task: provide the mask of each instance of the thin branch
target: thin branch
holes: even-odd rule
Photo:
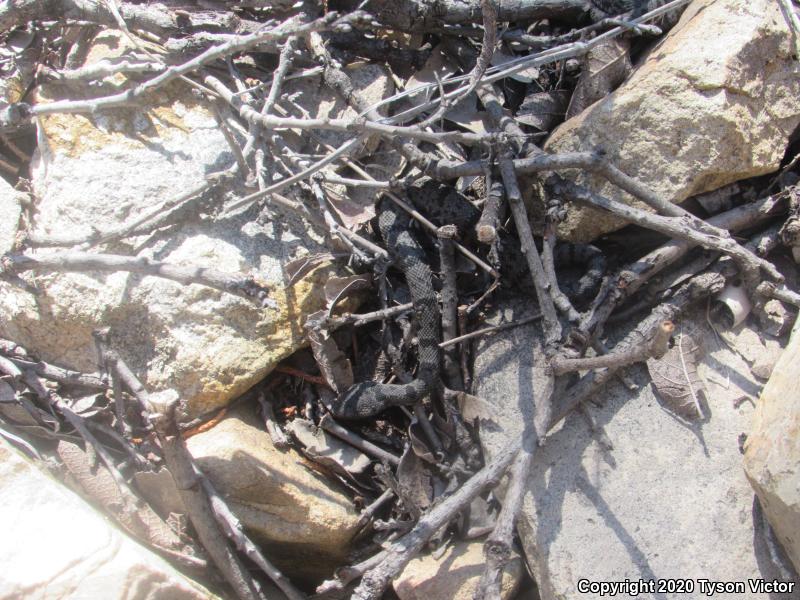
[[[322,321],[321,325],[330,331],[332,331],[346,325],[362,326],[372,322],[387,319],[407,313],[413,310],[413,303],[408,303],[395,306],[368,313],[357,314],[349,313],[345,313],[340,316],[331,316]]]
[[[407,212],[435,237],[438,231],[438,227],[426,218],[398,196],[391,191],[387,191],[385,195]],[[497,271],[460,243],[453,241],[454,245],[457,251],[491,276],[495,280],[499,279],[499,275]],[[374,178],[366,171],[354,164],[348,165],[360,175],[366,179],[374,181]]]
[[[230,509],[224,499],[215,489],[209,480],[200,470],[191,458],[187,451],[185,455],[192,463],[196,476],[200,481],[203,489],[207,495],[216,520],[229,538],[235,543],[237,549],[244,554],[258,566],[276,585],[286,596],[290,600],[305,600],[306,596],[292,584],[290,580],[271,563],[263,554],[255,543],[245,534],[242,524]]]
[[[379,563],[373,566],[364,574],[361,582],[351,597],[355,600],[379,600],[388,585],[423,547],[431,537],[435,533],[450,521],[453,517],[486,488],[496,484],[510,465],[516,456],[522,441],[519,439],[511,441],[482,469],[461,485],[459,489],[431,508],[429,512],[420,518],[413,530],[391,545],[382,554]]]
[[[334,27],[363,18],[363,13],[352,13],[340,19],[336,13],[331,13],[310,23],[305,23],[289,27],[280,27],[243,36],[238,36],[222,44],[210,48],[198,56],[180,65],[169,67],[162,73],[155,77],[145,81],[126,91],[108,96],[86,100],[65,100],[31,106],[16,105],[20,108],[20,116],[31,117],[57,113],[93,113],[99,110],[132,104],[145,94],[197,69],[209,63],[235,53],[244,51],[267,41],[273,42],[283,40],[291,36]],[[3,125],[16,125],[20,123],[7,123]]]
[[[630,26],[643,23],[688,3],[692,0],[674,0],[635,19],[631,19],[625,26],[618,26],[595,37],[588,40],[583,39],[533,54],[516,58],[499,66],[490,68],[483,79],[483,84],[490,84],[530,68],[554,63],[586,54],[594,48],[630,31]],[[463,84],[445,95],[423,103],[419,103],[410,109],[396,114],[392,117],[393,122],[407,122],[418,114],[426,112],[437,106],[440,102],[447,101],[460,95],[468,85],[469,75],[463,75],[444,80],[445,85]],[[386,106],[414,94],[433,91],[437,84],[430,83],[423,86],[401,92],[380,101],[371,106],[366,110],[374,110],[382,106]],[[476,1],[475,8],[479,6]]]
[[[796,54],[800,54],[800,20],[798,17],[792,0],[779,0],[782,11],[790,26],[794,40],[795,52]]]
[[[369,108],[366,101],[355,89],[348,75],[338,67],[334,67],[332,59],[322,43],[312,43],[311,48],[324,63],[323,78],[326,84],[346,101],[355,109],[375,121],[382,119],[379,113],[373,108]],[[433,235],[436,235],[438,228],[416,210],[390,191],[386,191],[386,196],[407,212]],[[393,141],[394,147],[409,160],[413,163],[417,158],[427,163],[428,159],[409,141]],[[457,250],[482,269],[489,273],[493,278],[498,279],[499,275],[495,270],[461,244],[456,243]],[[350,167],[364,178],[371,181],[376,180],[370,174],[354,163],[348,163]]]
[[[527,490],[528,476],[532,465],[535,448],[529,445],[521,448],[510,470],[510,482],[503,500],[503,505],[494,528],[484,544],[484,550],[486,565],[484,572],[479,582],[473,600],[501,600],[500,590],[502,581],[503,568],[511,560],[513,547],[514,526],[522,505],[523,498]]]
[[[562,330],[550,292],[551,285],[547,278],[538,252],[535,244],[517,180],[510,157],[506,156],[499,160],[499,167],[508,200],[520,240],[521,248],[526,260],[533,279],[537,298],[544,324],[545,338],[546,345],[552,349],[560,342],[562,335]]]
[[[201,542],[211,558],[241,600],[259,600],[263,598],[259,591],[256,583],[228,543],[218,523],[206,491],[202,485],[192,459],[178,430],[174,414],[177,405],[177,400],[159,411],[151,413],[155,429],[162,447],[165,462],[174,481],[184,506]],[[149,404],[143,398],[142,402]]]
[[[464,133],[459,131],[441,132],[429,132],[417,126],[398,126],[361,118],[344,119],[340,118],[304,118],[282,117],[262,114],[251,107],[214,77],[207,74],[203,81],[216,92],[237,111],[241,118],[251,125],[256,125],[266,130],[281,130],[288,129],[301,130],[327,130],[355,134],[378,134],[393,139],[399,137],[434,143],[459,143],[467,145],[486,144],[492,142],[492,136],[487,134]]]
[[[105,465],[117,488],[124,503],[122,510],[129,513],[134,513],[140,501],[118,469],[115,461],[104,445],[100,443],[90,431],[83,418],[75,413],[53,390],[48,390],[33,371],[29,370],[24,372],[24,380],[39,398],[46,401],[59,411],[84,440],[87,447],[87,452],[95,456],[99,456]]]
[[[443,100],[438,108],[433,114],[423,121],[424,125],[432,124],[438,121],[447,111],[455,108],[469,97],[477,88],[491,63],[496,43],[497,23],[497,8],[493,0],[480,0],[483,25],[483,39],[480,53],[468,78],[468,86],[464,89],[453,100]],[[440,83],[440,99],[445,97],[443,87]]]
[[[129,237],[149,233],[162,226],[175,215],[175,209],[184,209],[200,200],[209,192],[233,180],[235,176],[233,168],[208,175],[203,182],[186,192],[181,193],[174,197],[142,213],[127,223],[121,225],[115,229],[103,232],[95,230],[88,236],[58,237],[32,234],[26,239],[27,243],[34,247],[77,246],[86,249],[100,244],[112,242]]]
[[[394,492],[391,489],[387,488],[377,499],[364,508],[359,517],[358,526],[360,528],[367,524],[372,518],[376,512],[394,496]]]
[[[497,234],[498,224],[501,218],[501,210],[503,206],[503,193],[504,189],[502,183],[495,181],[491,183],[483,208],[481,216],[476,226],[477,240],[482,243],[491,244],[496,240]]]
[[[357,245],[368,249],[384,259],[388,259],[388,252],[378,246],[341,226],[336,220],[332,214],[328,206],[328,201],[325,192],[317,179],[313,178],[311,184],[311,190],[316,200],[330,234],[332,241],[337,239],[355,255],[361,260],[366,260],[367,256],[357,247]]]
[[[589,313],[582,323],[580,329],[587,334],[600,328],[611,313],[627,299],[633,296],[650,279],[685,256],[696,245],[689,241],[680,239],[673,239],[634,262],[623,267],[614,278],[616,282],[598,307]],[[785,203],[781,195],[774,195],[734,209],[709,218],[708,223],[716,228],[733,231],[758,224],[776,213]]]
[[[77,69],[55,70],[45,65],[41,66],[38,71],[39,76],[60,83],[74,83],[102,79],[119,73],[124,74],[158,73],[167,68],[163,63],[125,59],[118,61],[104,59]]]
[[[127,271],[160,277],[188,284],[196,283],[239,296],[265,306],[269,304],[269,289],[256,281],[254,277],[238,273],[226,273],[211,268],[179,266],[143,257],[134,257],[118,255],[72,252],[63,254],[35,257],[18,254],[7,254],[0,258],[3,273],[12,275],[31,270],[51,272],[98,271],[114,272],[119,271]]]
[[[558,284],[558,279],[555,266],[555,245],[557,241],[555,220],[548,215],[546,219],[543,236],[542,263],[547,279],[550,284],[550,293],[554,303],[560,313],[564,315],[573,325],[577,325],[581,321],[581,316],[574,307],[569,299],[561,290]]]
[[[690,222],[682,217],[666,217],[649,213],[637,208],[599,195],[564,180],[555,186],[556,193],[577,203],[610,212],[630,222],[664,234],[674,238],[686,240],[698,245],[731,255],[743,271],[743,276],[748,283],[754,289],[760,279],[759,271],[763,269],[770,277],[780,282],[784,278],[772,264],[738,244],[727,231],[709,233],[697,230],[690,226]]]
[[[361,451],[382,461],[395,465],[399,464],[400,458],[375,445],[336,423],[332,416],[327,412],[321,419],[319,425],[322,429],[343,440]]]
[[[556,376],[575,371],[610,367],[619,368],[639,362],[643,362],[651,358],[660,358],[668,351],[668,343],[674,329],[674,324],[670,321],[665,320],[660,326],[653,329],[650,339],[642,339],[639,343],[593,357],[577,358],[554,357],[551,361],[551,367]]]
[[[35,361],[18,358],[12,356],[6,359],[21,369],[30,369],[39,376],[66,385],[73,385],[99,391],[104,391],[108,389],[108,383],[104,378],[91,374],[83,373],[52,365],[43,361]]]
[[[293,184],[308,178],[330,164],[341,158],[358,150],[361,146],[363,141],[361,137],[357,137],[349,140],[337,149],[297,174],[277,182],[272,185],[234,201],[226,207],[229,212],[238,209],[264,197],[274,194]]]
[[[285,434],[278,424],[276,420],[272,404],[271,402],[267,401],[263,392],[259,392],[257,397],[261,410],[263,420],[267,431],[275,448],[283,450],[290,446],[289,441]]]
[[[273,108],[281,91],[284,80],[292,64],[292,59],[298,45],[299,40],[298,36],[293,36],[286,40],[279,56],[279,61],[278,66],[273,73],[273,77],[269,92],[260,111],[261,115],[269,115]],[[248,135],[243,152],[248,159],[256,146],[256,141],[261,133],[261,126],[258,124],[252,124]],[[255,165],[258,171],[259,165]]]
[[[700,298],[721,291],[725,283],[725,277],[715,270],[694,278],[685,284],[666,302],[656,307],[636,328],[617,344],[610,354],[624,352],[627,348],[640,347],[643,340],[651,340],[656,334],[656,330],[662,327],[665,322],[674,320],[687,305]],[[589,398],[611,379],[623,365],[619,362],[601,370],[591,371],[556,399],[550,423],[550,429],[554,426],[581,403]]]
[[[35,20],[60,20],[83,26],[99,25],[114,28],[118,27],[118,20],[107,3],[94,0],[16,0],[0,7],[0,32],[5,33],[18,26],[23,26]],[[136,30],[146,32],[164,38],[177,33],[185,34],[186,30],[194,29],[208,25],[208,13],[198,11],[197,15],[187,12],[181,14],[165,5],[150,3],[143,5],[125,2],[120,8],[121,17]],[[216,13],[213,17],[217,25],[230,30],[242,32],[258,30],[263,25],[258,22],[241,19],[232,13]]]
[[[441,300],[442,306],[442,337],[444,343],[457,337],[458,318],[457,320],[458,299],[453,241],[457,234],[457,228],[453,225],[439,227],[437,235],[439,240],[440,274],[442,282]],[[461,377],[457,349],[453,348],[444,352],[443,361],[443,370],[447,385],[450,389],[463,390],[463,381]]]
[[[445,348],[461,342],[504,330],[521,326],[536,321],[543,316],[540,313],[517,321],[484,328],[464,334],[446,341],[439,344],[439,348]]]
[[[241,525],[195,464],[187,449],[175,419],[177,400],[163,407],[154,406],[144,386],[120,357],[106,348],[100,339],[101,354],[117,373],[137,399],[144,414],[152,422],[162,447],[165,462],[174,480],[188,514],[206,551],[241,599],[261,600],[263,596],[259,592],[257,584],[244,567],[226,541],[220,525],[241,550],[263,570],[288,597],[294,600],[301,600],[306,597],[294,587],[285,576],[264,557],[253,542],[244,534]]]
[[[800,294],[788,289],[785,285],[780,287],[773,283],[765,281],[758,285],[756,291],[763,296],[770,297],[795,306],[800,308]]]

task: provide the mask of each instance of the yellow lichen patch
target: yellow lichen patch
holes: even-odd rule
[[[167,137],[177,130],[183,134],[191,132],[192,128],[186,121],[186,115],[193,113],[192,120],[196,122],[213,120],[212,114],[194,98],[182,84],[174,83],[164,90],[157,91],[144,98],[148,103],[158,99],[158,104],[149,104],[147,109],[135,107],[117,107],[99,112],[95,115],[83,114],[59,113],[44,115],[39,118],[40,127],[50,152],[76,158],[89,151],[98,151],[110,145],[126,147],[133,149],[147,149],[149,143],[154,140]],[[45,103],[49,100],[44,92],[37,95],[39,103]]]
[[[235,348],[221,349],[222,353],[235,355],[227,357],[217,355],[208,357],[209,363],[229,365],[225,373],[220,373],[211,368],[205,371],[207,375],[193,385],[199,389],[195,395],[186,398],[190,413],[198,415],[225,405],[265,377],[279,362],[307,344],[303,325],[306,317],[310,314],[325,308],[324,284],[329,277],[338,274],[332,265],[323,265],[308,274],[292,287],[276,289],[271,295],[278,307],[263,311],[263,318],[252,327],[259,334],[252,338],[240,339]],[[346,300],[340,304],[338,310],[355,310],[356,300]],[[190,386],[186,380],[178,383],[184,389]]]
[[[0,96],[4,102],[9,103],[9,104],[19,102],[22,98],[26,90],[21,76],[17,73],[16,73],[6,77],[0,83]]]
[[[150,141],[169,136],[175,129],[188,134],[193,128],[185,118],[191,114],[192,122],[211,122],[214,116],[192,93],[188,85],[180,81],[173,81],[167,85],[152,90],[142,96],[138,105],[117,106],[101,110],[94,114],[68,112],[44,115],[39,118],[40,128],[51,152],[64,154],[71,158],[78,157],[88,151],[99,150],[112,144],[133,149],[146,148]],[[33,96],[35,104],[46,104],[65,99],[78,100],[89,100],[121,93],[132,89],[144,80],[140,78],[134,80],[118,74],[104,80],[104,85],[96,87],[82,86],[78,89],[57,84],[39,86]],[[103,60],[118,58],[130,53],[134,49],[131,43],[120,31],[104,31],[94,39],[84,66],[91,65]]]

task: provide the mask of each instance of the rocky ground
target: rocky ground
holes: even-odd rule
[[[340,598],[577,600],[585,597],[800,599],[800,393],[798,389],[800,208],[797,131],[800,123],[800,20],[792,0],[558,0],[324,3],[223,0],[152,3],[116,0],[25,0],[0,5],[0,523],[0,598]]]

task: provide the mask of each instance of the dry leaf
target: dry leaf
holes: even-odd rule
[[[126,502],[111,474],[102,462],[92,469],[88,453],[77,445],[61,440],[57,447],[57,452],[65,466],[87,495],[114,515],[126,531],[145,541],[160,547],[198,557],[200,552],[193,544],[183,539],[163,520],[153,511],[149,504],[143,503],[135,508],[135,512],[125,508]]]
[[[527,96],[517,112],[516,119],[522,123],[536,128],[542,131],[549,131],[564,119],[569,99],[569,93],[565,91],[554,91],[535,93]]]
[[[325,318],[327,311],[319,311],[308,316],[306,324],[307,334],[311,347],[312,352],[325,379],[336,393],[340,394],[353,385],[354,379],[351,362],[341,351],[336,343],[322,327],[314,327],[314,324]]]
[[[537,79],[538,79],[540,72],[538,67],[528,67],[509,76],[511,78],[524,83],[531,83]],[[491,64],[493,66],[501,66],[516,60],[521,57],[500,50],[496,50],[492,55]]]
[[[566,113],[566,119],[576,115],[618,87],[630,73],[632,69],[629,54],[629,43],[623,39],[615,39],[594,47],[585,57],[583,69]]]
[[[285,264],[284,269],[284,274],[288,280],[287,287],[290,287],[298,282],[307,274],[317,267],[321,265],[334,260],[334,256],[329,253],[320,253],[305,256],[292,260]]]
[[[7,383],[0,378],[0,403],[14,403],[16,399],[14,389]]]
[[[324,285],[324,291],[326,302],[328,308],[337,304],[346,297],[350,296],[359,291],[363,290],[370,289],[372,284],[372,277],[368,274],[357,275],[342,277],[332,276],[328,278]]]
[[[70,407],[72,411],[83,416],[85,418],[93,415],[100,411],[101,409],[95,406],[98,400],[104,396],[96,394],[92,394],[78,398],[70,403]]]
[[[310,421],[298,418],[288,423],[286,427],[303,447],[309,458],[328,468],[345,476],[359,475],[365,473],[371,464],[370,459],[363,453],[326,432],[322,428],[318,428]]]
[[[478,110],[478,101],[477,94],[472,93],[461,101],[455,106],[444,114],[444,119],[456,124],[474,133],[483,134],[487,132],[491,127],[491,122],[486,112]]]
[[[704,384],[697,370],[697,365],[703,350],[690,335],[680,333],[675,336],[671,347],[661,359],[648,359],[647,365],[653,384],[659,396],[670,409],[678,415],[689,420],[695,420],[703,417],[703,411],[701,405],[701,398],[705,398]]]
[[[406,81],[405,90],[410,91],[420,88],[420,92],[409,95],[408,99],[415,104],[421,104],[431,99],[434,94],[438,93],[437,80],[444,80],[458,70],[456,65],[453,60],[442,52],[441,48],[437,46],[432,52],[424,67],[415,73]]]
[[[433,491],[431,477],[424,464],[413,450],[407,447],[397,468],[396,476],[404,498],[414,503],[415,507],[424,510],[430,505],[433,497]]]
[[[157,471],[144,471],[133,473],[133,479],[137,489],[141,494],[155,509],[160,515],[185,514],[186,510],[179,492],[172,476],[168,469],[162,468]]]
[[[353,200],[353,195],[347,187],[343,185],[326,183],[324,186],[328,194],[327,198],[330,205],[341,220],[342,224],[349,229],[353,230],[375,217],[375,194],[370,195],[366,203],[357,202]]]
[[[22,405],[17,401],[15,389],[5,381],[0,378],[0,416],[4,417],[10,424],[17,425],[30,426],[34,428],[38,428],[38,423]]]
[[[485,535],[486,531],[491,531],[496,522],[496,512],[486,499],[481,496],[477,496],[470,504],[468,514],[468,518],[464,528],[466,537],[471,539],[474,535]]]

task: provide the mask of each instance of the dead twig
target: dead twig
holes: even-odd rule
[[[77,252],[34,257],[21,254],[6,254],[0,258],[3,274],[13,275],[30,270],[50,272],[99,271],[113,272],[127,271],[160,277],[188,285],[195,283],[239,296],[264,306],[269,304],[269,289],[256,281],[254,277],[236,273],[225,273],[212,268],[180,266],[150,259],[146,257],[136,257],[106,254],[93,254]]]
[[[364,526],[371,520],[375,513],[393,497],[394,493],[391,489],[387,488],[377,499],[364,508],[359,517],[358,526],[359,528]]]
[[[611,279],[615,282],[598,307],[586,315],[581,324],[580,330],[585,333],[599,330],[614,310],[639,290],[653,277],[682,258],[696,245],[685,239],[673,239],[632,263],[625,266]],[[757,224],[777,213],[785,203],[780,195],[774,195],[720,214],[710,218],[707,222],[717,228],[733,231]]]
[[[109,388],[108,383],[104,378],[91,374],[82,373],[60,367],[41,361],[33,361],[9,356],[8,360],[19,368],[24,370],[29,369],[36,373],[40,377],[63,384],[76,386],[99,391],[103,391]]]
[[[412,531],[393,543],[380,555],[377,564],[374,557],[368,571],[364,572],[361,582],[352,595],[353,600],[378,600],[392,579],[398,576],[402,570],[436,532],[469,504],[481,491],[497,483],[517,455],[522,440],[513,440],[500,450],[491,462],[465,482],[459,489],[436,505],[426,514],[422,516]]]
[[[661,358],[666,352],[668,348],[668,343],[674,329],[674,324],[666,319],[659,327],[654,328],[649,339],[643,339],[635,345],[628,345],[618,350],[593,357],[579,358],[568,358],[557,356],[552,359],[550,365],[555,375],[559,376],[572,371],[614,367],[619,368],[638,362],[643,362],[651,358]]]
[[[94,113],[100,110],[132,104],[149,92],[221,58],[246,50],[268,41],[274,42],[283,40],[293,35],[298,35],[343,24],[363,17],[362,13],[352,13],[340,19],[336,13],[331,13],[311,22],[288,27],[280,27],[243,36],[235,36],[227,42],[210,48],[198,56],[180,65],[169,67],[162,73],[137,85],[129,90],[108,96],[86,100],[65,100],[31,106],[19,104],[9,107],[17,110],[7,110],[0,114],[0,120],[4,117],[7,122],[0,124],[6,127],[20,125],[25,119],[48,114],[63,113]]]
[[[487,244],[493,243],[497,237],[498,224],[501,218],[501,213],[504,188],[500,182],[493,181],[489,187],[489,191],[484,204],[481,216],[476,227],[477,237],[479,242]]]
[[[765,281],[758,285],[756,291],[763,296],[770,297],[795,306],[800,308],[800,294],[789,289],[785,286],[778,286],[772,282]]]
[[[147,234],[165,225],[175,214],[178,209],[185,209],[198,202],[210,192],[233,180],[235,176],[233,169],[227,169],[207,176],[205,180],[189,191],[181,193],[157,206],[145,211],[140,215],[128,222],[113,230],[107,231],[94,231],[88,236],[58,237],[31,233],[26,240],[28,244],[35,247],[72,246],[79,246],[84,250],[105,243],[109,243],[133,236]]]
[[[666,217],[649,213],[637,208],[599,195],[563,180],[555,186],[556,193],[577,203],[607,211],[621,217],[627,221],[659,232],[674,238],[686,240],[706,248],[717,250],[732,256],[742,270],[742,275],[752,290],[760,280],[760,271],[762,270],[777,282],[783,281],[783,277],[773,265],[740,245],[725,231],[721,234],[716,231],[708,232],[695,229],[690,221],[681,217]]]
[[[486,565],[474,595],[474,600],[499,600],[503,569],[512,558],[514,531],[515,522],[521,508],[523,499],[527,489],[528,477],[533,461],[535,446],[523,445],[510,469],[510,482],[504,498],[502,508],[492,531],[484,544],[484,550]]]
[[[256,546],[244,533],[240,525],[221,498],[202,475],[188,451],[175,419],[175,413],[178,403],[176,399],[161,407],[154,406],[144,386],[120,357],[107,349],[101,339],[100,347],[105,359],[117,373],[137,399],[144,415],[151,421],[161,444],[165,462],[174,480],[188,514],[206,551],[241,600],[262,600],[262,596],[255,581],[246,570],[225,539],[220,524],[234,541],[237,547],[250,558],[293,600],[302,600],[305,596],[294,587],[261,553]]]
[[[461,342],[508,329],[518,327],[535,321],[541,318],[541,314],[538,314],[516,321],[499,325],[487,327],[450,339],[439,344],[439,348],[445,348]]]
[[[455,255],[453,241],[457,234],[457,228],[453,225],[440,227],[437,235],[439,242],[440,267],[442,283],[442,338],[444,343],[457,337],[457,319],[458,299],[456,283]],[[458,355],[454,348],[443,352],[443,369],[446,385],[452,389],[457,390],[464,389],[459,366]]]
[[[397,316],[405,314],[413,310],[413,305],[411,302],[367,313],[360,314],[346,313],[339,316],[331,316],[322,321],[321,325],[329,331],[333,331],[339,328],[347,325],[351,325],[355,327],[363,326],[372,322],[388,319]]]
[[[530,227],[527,212],[523,204],[522,197],[510,157],[506,156],[499,160],[499,166],[511,210],[520,240],[521,248],[527,262],[533,279],[539,306],[543,319],[546,345],[553,351],[562,338],[562,330],[550,292],[552,285],[547,279]]]
[[[624,352],[629,348],[641,347],[642,340],[652,340],[658,329],[663,327],[664,323],[673,321],[688,304],[701,298],[719,292],[724,287],[725,279],[719,272],[711,271],[694,278],[682,286],[672,298],[653,309],[648,317],[642,320],[636,328],[618,343],[610,353]],[[565,392],[556,398],[550,423],[551,428],[582,402],[588,399],[612,378],[624,364],[617,363],[600,370],[592,371],[585,375]]]
[[[126,59],[115,61],[105,59],[77,69],[56,70],[44,65],[39,68],[38,75],[43,78],[52,80],[58,83],[75,83],[101,79],[118,74],[158,73],[167,68],[163,63],[143,60],[130,60]]]
[[[395,465],[399,464],[400,458],[362,438],[351,431],[339,425],[328,412],[320,420],[319,426],[326,431],[350,444],[350,445],[379,460]]]
[[[273,408],[271,403],[267,401],[263,392],[259,392],[257,397],[261,410],[262,416],[265,426],[274,446],[279,449],[284,450],[290,447],[289,441],[285,434],[278,424],[276,420]]]
[[[292,36],[286,40],[280,53],[278,66],[274,72],[269,92],[260,111],[262,115],[269,115],[273,108],[280,94],[284,80],[292,64],[292,59],[294,54],[297,49],[300,37],[296,36]],[[249,132],[244,148],[243,155],[248,159],[256,147],[256,141],[261,134],[261,126],[258,124],[253,124]],[[259,166],[257,163],[256,167],[257,171]]]

